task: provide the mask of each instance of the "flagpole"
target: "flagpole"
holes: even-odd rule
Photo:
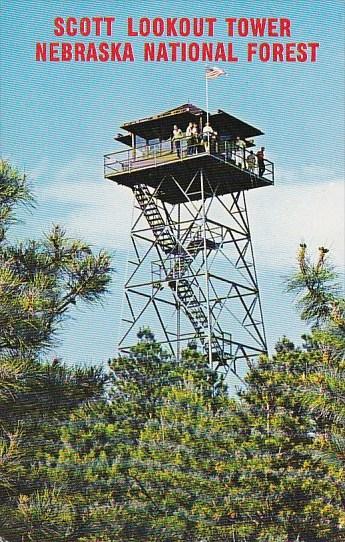
[[[207,73],[205,70],[205,78],[206,96],[206,104],[207,124],[209,121],[209,97],[208,84],[208,80]]]
[[[208,84],[207,69],[205,72],[205,78],[206,98],[206,121],[207,127],[209,124],[209,93]],[[207,150],[206,147],[206,143],[205,145],[205,149],[208,153],[209,152],[210,146],[210,135],[208,131],[207,134]]]
[[[210,132],[214,134],[213,130],[209,126],[209,96],[208,79],[213,77],[213,79],[225,74],[224,70],[217,67],[207,67],[205,70],[205,83],[206,105],[206,118],[208,130],[204,133],[207,133],[207,149],[205,143],[205,149],[209,154],[210,150]]]

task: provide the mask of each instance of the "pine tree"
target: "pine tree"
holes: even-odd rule
[[[105,381],[105,377],[100,369],[66,368],[57,358],[51,362],[42,361],[47,348],[54,343],[55,337],[70,308],[80,301],[91,303],[97,302],[106,291],[111,269],[109,256],[104,252],[94,255],[89,246],[80,241],[69,239],[63,229],[56,225],[41,241],[11,244],[8,238],[9,229],[16,220],[16,208],[17,204],[34,205],[27,179],[6,161],[1,161],[0,166],[0,472],[0,534],[7,537],[11,542],[29,540],[29,534],[23,527],[20,510],[26,508],[31,497],[35,500],[37,491],[44,486],[44,472],[42,468],[47,452],[56,449],[60,427],[75,408],[85,401],[94,400],[102,394]],[[37,501],[32,513],[38,515],[42,502]]]
[[[310,335],[304,335],[305,347],[309,352],[316,351],[320,352],[319,361],[314,373],[310,374],[303,384],[304,402],[313,413],[317,428],[317,443],[320,451],[328,456],[330,461],[336,463],[340,466],[345,467],[345,300],[341,295],[340,278],[328,260],[329,252],[325,247],[319,247],[319,254],[316,262],[312,263],[306,251],[307,247],[304,243],[300,248],[298,257],[299,265],[298,269],[288,282],[288,289],[298,294],[298,302],[302,312],[302,318],[313,325]]]
[[[51,454],[47,459],[47,468],[52,487],[60,487],[60,496],[65,504],[69,503],[69,523],[61,522],[61,528],[55,540],[84,541],[117,541],[144,540],[148,529],[141,504],[137,509],[137,492],[141,482],[135,473],[133,451],[137,449],[141,433],[149,422],[157,419],[165,400],[172,387],[184,388],[192,385],[202,397],[208,400],[214,410],[218,408],[225,391],[221,385],[214,393],[215,373],[208,368],[204,358],[192,348],[184,350],[180,364],[173,360],[155,340],[149,328],[138,331],[138,343],[129,354],[110,361],[110,386],[105,400],[91,406],[83,406],[72,414],[69,425],[63,427],[61,434],[62,445],[57,455]],[[47,513],[40,516],[40,527],[35,526],[33,540],[43,540],[49,530],[57,529],[58,519],[50,520]],[[32,516],[29,509],[24,519],[29,526]]]
[[[252,525],[256,527],[248,540],[255,540],[269,542],[295,540],[303,542],[317,542],[340,541],[344,535],[342,524],[344,517],[342,506],[342,488],[344,480],[341,469],[332,467],[314,454],[316,433],[316,425],[314,417],[305,401],[304,387],[306,380],[317,374],[321,351],[307,352],[289,347],[286,351],[278,345],[279,352],[271,358],[262,357],[256,366],[251,368],[246,378],[247,386],[242,396],[242,408],[243,424],[250,428],[250,434],[243,441],[240,447],[243,458],[240,493]]]
[[[343,527],[342,490],[343,478],[341,469],[330,467],[323,459],[314,457],[315,422],[303,402],[302,386],[307,374],[312,373],[319,354],[300,351],[284,341],[285,346],[278,345],[279,352],[272,359],[264,357],[248,372],[246,390],[241,395],[241,401],[234,402],[224,398],[222,407],[214,412],[209,401],[190,385],[171,388],[155,419],[149,421],[141,434],[139,446],[133,449],[130,473],[136,481],[131,494],[131,523],[136,532],[141,529],[142,538],[133,536],[132,540],[209,542],[233,540],[239,542],[286,542],[290,541],[311,542],[341,541],[344,534]]]
[[[22,512],[22,520],[32,532],[32,541],[49,540],[47,532],[55,532],[55,540],[88,541],[128,540],[128,498],[133,480],[128,474],[131,449],[137,446],[139,435],[147,420],[155,417],[155,413],[162,401],[167,386],[177,378],[176,365],[155,340],[149,329],[140,330],[138,344],[133,347],[129,355],[111,360],[107,396],[95,403],[84,405],[72,413],[68,424],[64,424],[60,433],[60,447],[46,456],[46,468],[49,481],[49,491],[45,495],[46,507],[41,512],[38,525],[33,514],[34,502]],[[52,506],[60,512],[56,516],[49,514]],[[68,512],[66,516],[63,506],[68,504]],[[68,515],[68,522],[62,519]]]

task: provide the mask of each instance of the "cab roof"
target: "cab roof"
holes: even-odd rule
[[[193,104],[184,104],[177,107],[152,116],[124,123],[120,128],[127,131],[125,134],[118,134],[114,139],[125,144],[131,146],[131,133],[147,140],[157,139],[166,140],[171,136],[175,123],[184,132],[189,122],[205,124],[207,117],[206,111]],[[210,113],[209,118],[210,125],[221,135],[225,134],[229,134],[235,137],[239,136],[244,139],[258,136],[264,134],[261,130],[239,119],[220,109],[214,113]]]

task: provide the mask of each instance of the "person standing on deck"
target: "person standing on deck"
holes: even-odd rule
[[[197,154],[198,150],[199,138],[199,134],[198,127],[196,123],[194,123],[192,129],[192,154]]]
[[[253,152],[252,150],[251,150],[247,158],[247,162],[248,170],[251,172],[249,173],[253,173],[255,172],[256,162],[256,157]]]
[[[264,173],[266,168],[265,169],[264,153],[265,149],[264,147],[260,147],[262,148],[258,151],[257,151],[256,155],[258,163],[259,172],[259,176],[262,177]]]
[[[173,132],[172,141],[174,145],[176,153],[178,158],[181,158],[181,141],[183,137],[183,134],[181,129],[176,125],[174,125]]]
[[[210,125],[207,121],[203,129],[203,140],[206,152],[209,152],[210,148],[210,139],[215,137],[217,134]]]
[[[245,158],[246,142],[239,136],[237,136],[236,141],[236,165],[242,168],[243,170],[245,167]]]
[[[191,122],[190,122],[187,127],[186,131],[187,147],[187,155],[191,155],[193,151],[192,144],[193,146],[193,135],[192,131],[193,127],[193,123]]]

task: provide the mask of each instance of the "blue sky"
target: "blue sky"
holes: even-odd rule
[[[343,224],[344,82],[343,0],[250,1],[188,2],[154,2],[2,0],[1,70],[2,74],[1,103],[1,130],[2,154],[30,175],[38,206],[34,214],[25,216],[26,225],[16,227],[15,236],[37,236],[53,222],[65,224],[71,234],[81,236],[98,247],[105,247],[115,253],[114,262],[116,269],[112,291],[101,308],[79,310],[61,335],[61,343],[53,350],[69,362],[102,362],[114,354],[118,334],[121,292],[126,255],[131,201],[130,193],[103,180],[103,154],[117,149],[112,139],[123,122],[156,113],[188,101],[204,107],[204,65],[200,63],[145,63],[139,58],[143,39],[135,40],[136,63],[69,63],[37,63],[34,59],[34,46],[37,41],[56,41],[52,30],[55,16],[116,16],[114,41],[126,41],[126,17],[217,17],[220,22],[226,17],[290,17],[292,24],[292,41],[320,41],[319,60],[313,64],[248,63],[244,61],[224,67],[230,75],[210,83],[210,109],[221,108],[259,127],[265,134],[261,139],[276,166],[276,187],[248,194],[248,202],[265,319],[270,346],[284,333],[297,340],[301,329],[297,314],[283,288],[283,280],[293,265],[297,245],[303,239],[314,249],[322,243],[331,248],[336,265],[341,268],[344,262]],[[234,46],[244,58],[245,42],[259,39],[233,38]],[[223,23],[217,26],[217,41],[228,41]]]

